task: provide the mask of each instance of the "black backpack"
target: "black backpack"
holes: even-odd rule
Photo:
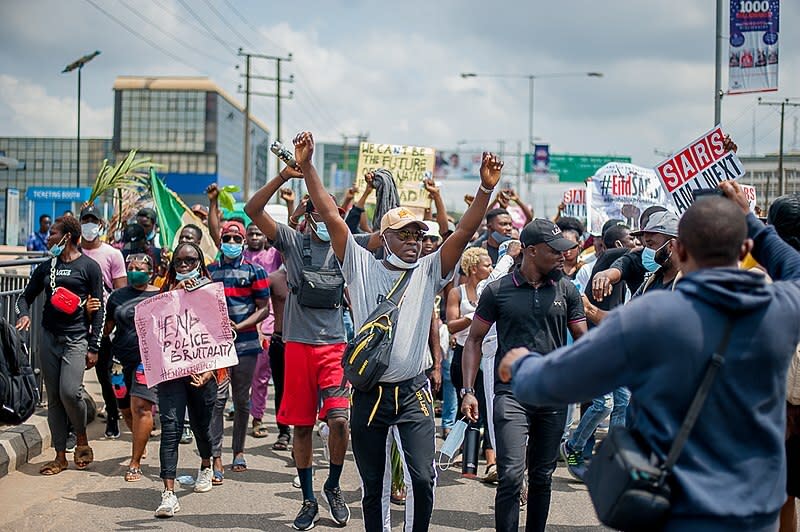
[[[369,315],[352,340],[348,343],[342,359],[345,379],[356,389],[364,392],[369,391],[379,382],[388,367],[395,335],[395,327],[401,301],[412,274],[412,271],[404,271],[387,296],[379,296],[378,306]]]
[[[40,396],[35,377],[29,362],[29,354],[16,329],[5,318],[0,318],[0,347],[2,351],[0,358],[0,422],[17,425],[25,422],[34,412]]]

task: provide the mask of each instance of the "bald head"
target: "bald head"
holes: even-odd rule
[[[688,254],[699,267],[708,267],[731,266],[739,260],[743,243],[747,238],[747,227],[744,213],[734,202],[722,197],[703,197],[695,201],[679,220],[678,238]]]

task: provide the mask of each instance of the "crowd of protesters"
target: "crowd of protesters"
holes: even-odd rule
[[[795,500],[800,489],[800,193],[776,198],[765,220],[755,217],[735,182],[723,182],[720,196],[700,198],[680,217],[661,206],[644,210],[636,228],[614,218],[593,234],[575,217],[537,218],[513,190],[498,190],[503,164],[493,153],[483,155],[479,185],[458,222],[447,215],[437,184],[423,183],[435,210],[420,211],[401,205],[392,173],[382,168],[366,175],[366,189],[350,188],[340,204],[327,192],[312,162],[315,141],[309,132],[294,138],[296,165],[286,167],[250,198],[245,208],[249,220],[221,215],[216,184],[207,188],[209,206],[192,206],[198,223],[183,226],[175,243],[159,241],[156,210],[143,207],[108,244],[106,223],[94,205],[84,205],[78,216],[43,217],[27,248],[51,253],[52,258],[36,268],[17,305],[19,330],[29,327],[33,299],[44,292],[42,365],[55,458],[41,467],[41,475],[55,475],[69,467],[67,452],[80,470],[95,460],[86,429],[83,371],[95,367],[105,403],[106,439],[119,438],[121,419],[133,436],[125,482],[142,480],[141,461],[159,430],[160,477],[165,485],[154,515],[169,518],[181,509],[175,490],[180,443],[195,443],[200,460],[193,491],[206,492],[224,484],[223,421],[233,420],[230,472],[247,472],[246,439],[272,435],[265,416],[271,381],[276,415],[275,452],[290,452],[297,470],[298,511],[293,528],[311,530],[319,518],[319,493],[337,525],[345,526],[352,516],[339,484],[350,445],[361,481],[364,526],[368,531],[391,530],[390,503],[406,505],[405,530],[427,531],[433,510],[438,446],[449,440],[465,477],[495,485],[495,529],[518,530],[523,506],[527,530],[545,530],[551,502],[552,477],[560,459],[575,482],[584,482],[599,440],[623,426],[635,432],[659,461],[664,459],[722,332],[732,329],[723,367],[674,470],[672,511],[664,528],[678,530],[796,530]],[[162,292],[189,289],[208,281],[222,283],[239,364],[147,386],[134,320],[136,304]],[[341,360],[349,344],[377,306],[403,286],[388,365],[379,382],[367,390],[349,387]],[[315,491],[311,457],[315,429],[323,439],[328,470],[320,493]],[[341,287],[340,293],[308,289],[307,272],[327,275]],[[287,205],[287,222],[273,218],[264,207],[276,196]],[[302,179],[309,194],[299,199],[287,184]],[[220,250],[217,257],[203,256],[203,238]],[[366,203],[375,194],[371,221]]]

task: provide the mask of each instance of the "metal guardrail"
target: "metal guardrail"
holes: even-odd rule
[[[17,271],[7,272],[0,271],[0,317],[5,318],[10,324],[15,324],[17,320],[16,309],[16,301],[23,292],[30,276],[21,274]],[[40,348],[42,340],[42,328],[41,323],[45,294],[40,294],[31,307],[30,317],[31,321],[30,330],[22,333],[22,338],[28,347],[31,357],[31,365],[34,372],[39,390],[43,391],[43,377],[41,373]],[[18,257],[27,255],[32,258],[24,258],[0,261],[0,267],[13,268],[36,265],[47,260],[41,253],[18,253],[0,252],[0,255],[12,254]]]

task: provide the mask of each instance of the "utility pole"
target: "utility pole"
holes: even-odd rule
[[[243,175],[244,196],[247,200],[249,196],[249,129],[249,97],[252,95],[276,98],[276,133],[275,140],[281,141],[281,99],[293,99],[293,90],[284,95],[281,90],[281,83],[293,83],[294,79],[293,74],[287,78],[281,78],[281,62],[293,60],[290,52],[287,57],[283,57],[243,52],[240,47],[238,55],[246,57],[246,73],[242,76],[246,78],[245,86],[246,104],[245,137],[245,152],[244,161],[245,167]],[[250,62],[251,58],[268,60],[276,62],[276,77],[250,74]],[[276,93],[259,92],[250,90],[250,79],[276,81]],[[292,184],[295,192],[299,192],[299,182],[295,179]],[[276,159],[276,175],[280,170],[280,160]]]
[[[778,195],[781,196],[785,194],[785,175],[783,169],[784,145],[784,132],[785,110],[785,106],[800,107],[800,103],[792,103],[788,97],[779,102],[771,102],[763,101],[759,97],[758,105],[776,106],[780,106],[780,125],[779,148],[778,171],[779,188]],[[770,181],[769,174],[767,174],[766,195],[765,193],[767,205],[769,205],[769,195]]]
[[[714,107],[714,128],[721,123],[721,110],[722,88],[722,65],[723,49],[725,42],[725,38],[723,35],[724,17],[723,0],[716,0],[716,20],[715,43],[715,84]]]

